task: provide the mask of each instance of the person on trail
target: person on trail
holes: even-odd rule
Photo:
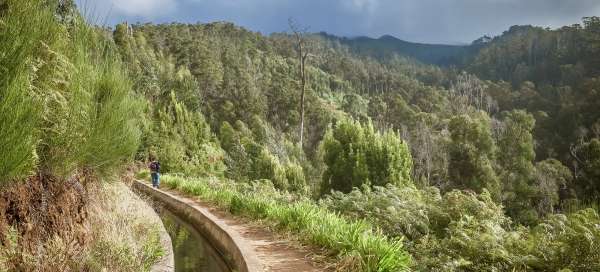
[[[158,189],[159,188],[160,180],[160,163],[155,159],[154,159],[150,162],[149,167],[151,174],[152,185],[153,187]]]

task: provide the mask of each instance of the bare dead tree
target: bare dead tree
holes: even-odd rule
[[[469,107],[473,107],[478,110],[483,110],[490,114],[492,114],[498,111],[498,106],[496,101],[486,93],[487,86],[480,80],[474,76],[463,72],[463,73],[458,76],[456,80],[452,85],[450,89],[450,97],[452,101],[452,106],[455,113],[460,114],[466,113]]]
[[[299,133],[300,138],[299,142],[301,147],[303,146],[303,140],[305,107],[306,78],[306,62],[309,56],[309,51],[308,49],[306,35],[308,28],[302,27],[298,24],[291,18],[289,18],[288,23],[291,31],[295,40],[295,47],[299,64],[300,92],[300,129]]]

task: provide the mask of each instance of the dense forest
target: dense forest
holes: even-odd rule
[[[0,126],[1,153],[7,155],[0,165],[0,184],[36,177],[68,181],[75,173],[82,177],[102,177],[131,162],[159,158],[163,171],[178,178],[192,176],[198,184],[209,178],[223,182],[187,185],[199,192],[236,185],[252,191],[232,200],[240,206],[269,197],[268,205],[252,208],[257,214],[275,206],[299,202],[316,221],[325,212],[359,224],[370,239],[363,246],[348,240],[337,243],[330,236],[308,232],[327,241],[315,244],[346,254],[358,263],[353,269],[365,271],[600,271],[600,216],[598,212],[600,192],[600,17],[585,17],[580,24],[554,29],[515,25],[498,37],[479,39],[469,46],[440,46],[405,43],[391,37],[348,39],[321,33],[304,33],[291,22],[290,32],[265,35],[225,22],[202,24],[118,24],[113,28],[87,27],[80,19],[71,1],[60,1],[59,8],[27,20],[0,4]],[[32,12],[36,5],[23,7],[22,13]],[[399,256],[397,262],[385,258]],[[401,241],[400,250],[393,242]]]
[[[135,81],[134,88],[150,101],[147,114],[149,121],[138,156],[157,155],[170,172],[191,176],[218,175],[240,182],[268,180],[278,189],[306,196],[349,218],[365,219],[391,237],[404,237],[405,247],[413,257],[412,267],[417,270],[452,271],[545,270],[569,269],[576,271],[596,270],[600,264],[596,243],[599,238],[597,206],[600,153],[600,100],[597,93],[600,19],[583,18],[583,24],[553,30],[527,26],[514,26],[500,36],[477,41],[478,49],[468,52],[455,66],[441,67],[422,63],[399,51],[381,58],[366,51],[357,51],[338,38],[311,33],[282,33],[265,36],[225,22],[205,24],[120,24],[114,30],[114,38]],[[298,51],[300,42],[309,53],[306,66],[305,129],[300,143],[302,61]]]

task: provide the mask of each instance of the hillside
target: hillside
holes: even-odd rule
[[[383,60],[395,54],[415,59],[426,64],[432,64],[444,66],[459,65],[467,61],[480,50],[483,45],[475,43],[470,45],[455,45],[433,44],[416,43],[405,41],[389,35],[384,35],[379,38],[361,37],[351,38],[339,37],[322,32],[319,35],[329,40],[338,42],[349,47],[354,54],[369,56],[381,60]]]
[[[149,116],[155,121],[141,147],[142,154],[156,154],[170,171],[193,176],[223,176],[238,183],[262,187],[265,181],[281,192],[312,199],[350,218],[363,219],[381,228],[389,237],[406,237],[405,248],[414,258],[411,267],[418,270],[442,269],[452,271],[513,268],[526,270],[566,268],[582,272],[598,264],[598,259],[590,254],[574,256],[558,249],[580,246],[549,229],[536,226],[579,225],[600,220],[596,211],[586,210],[597,197],[594,165],[598,163],[597,140],[591,132],[581,141],[576,140],[578,130],[564,129],[564,124],[575,125],[581,116],[596,121],[594,92],[581,93],[587,110],[575,113],[564,99],[547,104],[537,98],[548,88],[565,88],[558,85],[539,88],[529,82],[516,88],[501,80],[484,80],[483,71],[498,71],[500,64],[488,63],[473,74],[419,63],[394,54],[384,61],[357,53],[350,47],[320,35],[305,35],[311,56],[306,71],[307,77],[305,141],[299,146],[300,106],[300,74],[294,36],[283,33],[265,36],[228,23],[117,26],[114,36],[138,81],[135,89],[151,102]],[[468,69],[487,57],[504,40],[502,36],[493,39],[464,66]],[[487,237],[495,237],[494,250],[484,249]],[[596,235],[571,229],[566,235]],[[508,254],[499,261],[496,251]],[[469,260],[462,264],[455,264],[456,259]],[[458,232],[465,240],[454,240]],[[583,162],[575,165],[573,155]],[[544,105],[540,109],[523,105]],[[260,192],[250,198],[262,199]],[[259,209],[250,213],[263,214]]]
[[[583,23],[554,30],[529,26],[516,26],[497,37],[480,40],[469,47],[409,43],[392,37],[346,39],[326,34],[277,33],[266,36],[227,22],[184,24],[118,24],[113,28],[94,27],[84,22],[71,1],[52,2],[8,0],[9,6],[0,5],[0,68],[0,132],[0,183],[0,270],[40,270],[58,246],[84,249],[85,255],[60,256],[69,262],[68,270],[102,270],[124,258],[147,268],[161,254],[154,245],[121,244],[122,255],[100,236],[88,243],[89,233],[100,233],[100,226],[91,226],[91,232],[84,231],[91,218],[101,222],[106,210],[100,209],[87,218],[88,200],[108,210],[114,200],[84,197],[98,190],[111,193],[108,185],[133,164],[159,159],[166,186],[200,198],[250,221],[257,221],[302,243],[307,248],[320,248],[317,254],[338,271],[600,271],[600,216],[597,203],[600,199],[600,17],[583,18]]]

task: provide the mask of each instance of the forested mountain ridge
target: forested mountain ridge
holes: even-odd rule
[[[264,36],[225,22],[207,24],[117,25],[114,38],[135,81],[134,89],[149,100],[148,120],[138,157],[156,154],[165,165],[166,171],[191,175],[217,175],[252,184],[255,180],[268,180],[279,190],[316,199],[331,209],[352,218],[365,219],[382,228],[387,235],[407,238],[405,246],[415,259],[412,265],[415,269],[454,271],[509,270],[552,270],[567,268],[576,271],[594,270],[600,266],[592,241],[600,238],[598,230],[591,226],[600,220],[596,210],[583,210],[597,200],[599,193],[597,167],[600,162],[600,141],[597,134],[598,111],[595,73],[591,63],[574,85],[535,78],[535,73],[524,74],[521,81],[509,82],[502,69],[516,71],[522,58],[532,57],[531,65],[552,64],[553,55],[534,46],[540,37],[560,31],[516,26],[503,35],[480,43],[481,49],[461,66],[449,68],[423,64],[393,53],[384,60],[355,53],[351,47],[318,34],[304,34],[308,51],[305,142],[299,146],[300,98],[300,73],[296,40],[293,35],[283,33]],[[590,37],[572,42],[594,51],[595,18],[585,18],[583,27],[574,27],[576,34]],[[564,61],[567,67],[592,60],[587,53]],[[523,56],[522,48],[534,48]]]
[[[382,60],[395,54],[413,58],[424,63],[446,66],[455,65],[460,65],[476,54],[483,45],[481,42],[475,42],[469,45],[455,45],[437,44],[415,43],[402,40],[390,35],[385,35],[378,38],[363,37],[354,37],[352,38],[340,37],[322,32],[318,34],[327,39],[338,42],[349,47],[353,53],[360,55],[368,56]]]

